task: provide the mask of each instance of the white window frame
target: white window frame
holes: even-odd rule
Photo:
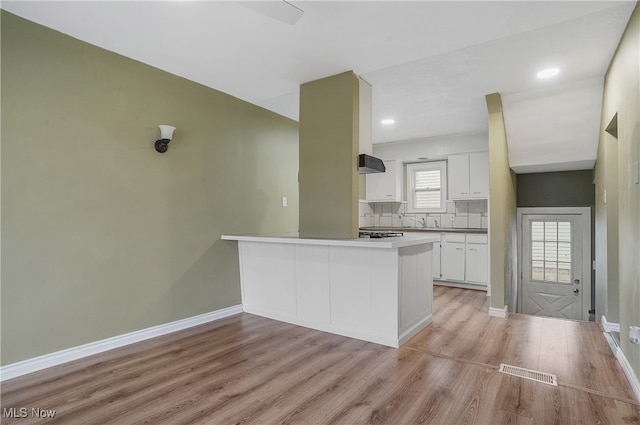
[[[411,163],[406,165],[407,191],[406,197],[407,201],[407,213],[439,213],[446,212],[447,190],[447,160],[439,160],[437,161],[432,161],[416,163]],[[419,208],[414,206],[415,199],[414,195],[415,191],[415,171],[428,171],[430,170],[440,170],[441,174],[440,191],[440,202],[441,204],[439,209]]]

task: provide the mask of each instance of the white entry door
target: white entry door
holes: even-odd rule
[[[520,312],[526,314],[581,320],[588,320],[588,313],[590,306],[591,281],[590,276],[590,211],[580,208],[575,209],[583,212],[550,213],[550,209],[540,209],[528,208],[519,210],[520,234],[520,286],[519,290]]]

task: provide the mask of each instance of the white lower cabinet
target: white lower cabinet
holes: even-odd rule
[[[488,282],[488,247],[487,242],[488,238],[486,234],[443,233],[441,239],[441,257],[440,261],[441,269],[441,275],[440,280],[445,281],[451,281],[476,285],[480,284],[484,287]]]
[[[445,233],[442,238],[441,269],[442,278],[450,280],[465,281],[465,234],[451,234]]]
[[[466,247],[465,280],[469,282],[479,283],[488,284],[488,248],[486,235],[467,235]]]
[[[458,286],[476,288],[480,286],[484,288],[488,282],[488,234],[440,233],[440,243],[434,241],[432,252],[432,270],[433,280],[445,283],[452,283]]]

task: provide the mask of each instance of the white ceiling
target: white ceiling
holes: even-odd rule
[[[373,85],[374,143],[465,133],[479,133],[488,130],[484,95],[499,91],[503,96],[511,165],[517,173],[591,168],[596,156],[603,77],[636,1],[372,1],[290,1],[305,12],[296,24],[287,24],[233,1],[74,1],[3,1],[0,7],[18,15],[93,44],[219,90],[296,120],[298,115],[299,84],[352,69]],[[534,73],[551,64],[562,69],[559,76],[549,80],[537,80]],[[394,117],[397,123],[385,129],[377,123],[384,117]]]

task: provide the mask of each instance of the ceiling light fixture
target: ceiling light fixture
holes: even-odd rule
[[[393,119],[384,119],[379,122],[383,125],[390,125],[395,123],[395,120]]]
[[[542,79],[550,78],[559,74],[560,70],[557,68],[549,68],[541,70],[537,74],[537,78]]]

